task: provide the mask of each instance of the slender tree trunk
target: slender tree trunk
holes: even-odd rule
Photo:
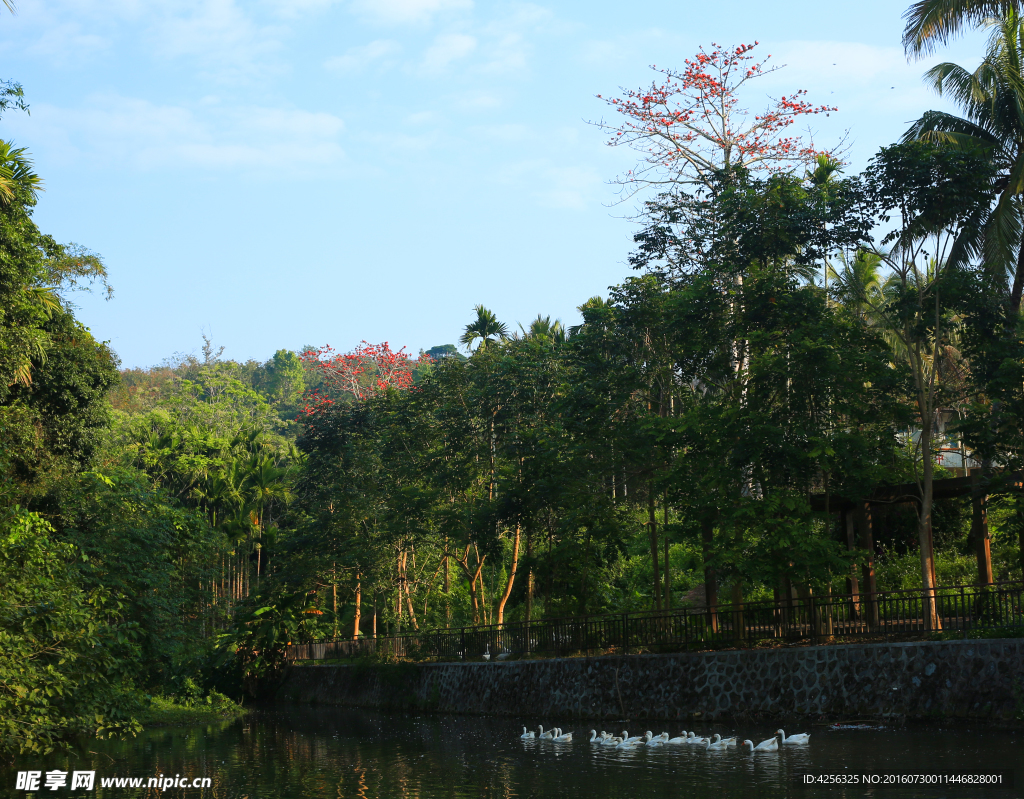
[[[668,534],[668,518],[669,514],[667,500],[663,508],[663,530],[662,535],[663,539],[664,555],[663,563],[664,565],[664,606],[666,610],[670,610],[672,606],[671,577],[670,570],[670,544]]]
[[[856,565],[851,563],[850,568],[850,574],[847,579],[847,590],[851,597],[851,616],[856,619],[860,617],[859,581],[857,575]],[[856,549],[855,542],[855,509],[846,509],[842,514],[847,551],[851,552]]]
[[[736,575],[732,587],[733,623],[733,634],[737,641],[742,640],[745,636],[745,624],[743,604],[743,592],[742,583],[739,575]]]
[[[446,618],[445,627],[450,629],[451,617],[450,577],[450,565],[449,561],[450,557],[448,540],[445,536],[445,546],[443,559],[444,567],[444,579],[443,590],[446,598],[445,603]]]
[[[875,571],[875,549],[873,533],[873,518],[870,503],[862,502],[857,512],[857,519],[860,525],[860,547],[867,552],[866,560],[862,567],[862,608],[868,624],[871,629],[876,629],[880,624],[880,616],[877,598],[877,585]]]
[[[378,615],[378,608],[379,598],[376,590],[373,591],[373,605],[372,628],[372,635],[375,640],[377,637]]]
[[[919,520],[919,540],[922,581],[922,603],[926,629],[931,630],[941,630],[941,623],[938,617],[935,598],[934,555],[932,536],[932,519],[934,488],[934,466],[931,450],[933,420],[930,413],[923,421],[921,436],[922,468],[922,497]]]
[[[478,548],[475,544],[474,546],[474,553],[478,563],[477,573],[477,577],[479,584],[478,592],[479,598],[480,613],[482,621],[485,625],[489,623],[488,604],[485,577],[483,570],[484,561],[486,556],[482,560]]]
[[[338,637],[338,625],[337,602],[337,587],[336,564],[332,562],[332,602],[333,624],[333,637],[336,641]]]
[[[528,532],[527,537],[527,557],[528,565],[526,596],[525,620],[528,626],[532,618],[532,614],[534,587],[533,555],[532,538]]]
[[[361,575],[357,573],[356,578],[357,582],[355,590],[355,611],[353,629],[353,640],[358,640],[360,631],[361,613]]]
[[[471,571],[469,563],[469,554],[473,548],[473,544],[468,544],[461,559],[455,560],[463,571],[468,583],[473,613],[473,625],[480,625],[480,600],[477,591],[476,585],[481,573],[486,554],[483,560],[479,560],[474,571]]]
[[[513,590],[513,586],[517,571],[521,534],[521,525],[517,523],[514,540],[511,567],[504,592],[499,603],[497,613],[497,623],[499,627],[503,624],[505,606]]]
[[[1015,512],[1018,530],[1018,540],[1019,552],[1018,559],[1022,574],[1022,579],[1024,579],[1024,499],[1018,494],[1015,501]]]
[[[972,522],[971,535],[976,557],[978,572],[978,582],[982,585],[991,585],[993,581],[990,540],[987,517],[987,498],[980,485],[981,474],[977,473],[973,476],[972,505]]]
[[[409,582],[407,577],[405,577],[402,584],[404,587],[406,602],[410,620],[414,630],[419,630],[418,621],[416,616],[409,586]]]
[[[712,632],[717,632],[718,626],[717,607],[718,603],[716,570],[709,564],[713,543],[713,522],[709,519],[703,519],[701,524],[702,528],[702,543],[704,567],[705,600],[709,616],[709,625]]]
[[[661,582],[659,566],[657,523],[653,486],[649,484],[648,491],[649,495],[648,500],[649,519],[648,524],[652,557],[653,583],[653,597],[654,609],[660,611],[662,607],[661,596]]]

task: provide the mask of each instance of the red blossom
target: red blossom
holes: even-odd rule
[[[306,351],[300,356],[307,365],[320,373],[323,391],[315,390],[307,393],[303,414],[311,416],[329,408],[335,401],[331,396],[351,395],[355,400],[362,400],[392,388],[401,391],[408,390],[413,384],[413,371],[418,362],[412,360],[403,347],[397,351],[392,351],[388,343],[374,344],[365,341],[349,353],[337,353],[329,344],[317,350]],[[420,363],[431,360],[425,355],[420,358]]]
[[[770,56],[758,61],[750,52],[758,43],[725,48],[713,43],[711,51],[700,50],[692,59],[685,59],[683,71],[651,68],[665,77],[648,89],[623,90],[623,98],[601,98],[626,118],[618,124],[599,123],[611,135],[609,145],[629,144],[644,153],[644,164],[624,180],[625,184],[664,183],[660,176],[646,177],[651,169],[669,171],[674,182],[708,183],[713,172],[729,166],[743,165],[749,169],[781,170],[791,163],[810,161],[821,152],[782,132],[802,116],[832,112],[837,108],[807,102],[804,89],[772,101],[764,112],[753,116],[739,106],[738,91],[749,81],[775,71],[778,67],[765,68]]]

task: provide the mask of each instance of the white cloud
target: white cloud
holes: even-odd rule
[[[364,46],[351,48],[344,55],[328,58],[324,63],[324,67],[332,71],[348,73],[360,71],[374,63],[400,52],[401,46],[394,40],[380,39],[371,42]]]
[[[255,79],[267,70],[269,57],[281,49],[280,36],[284,31],[270,27],[257,25],[233,0],[201,0],[186,7],[186,13],[182,14],[177,8],[158,17],[150,26],[150,35],[154,42],[156,52],[164,57],[190,59],[209,75],[221,80],[234,81]]]
[[[464,58],[473,52],[477,46],[477,41],[475,37],[463,34],[443,34],[436,37],[433,43],[427,50],[424,57],[423,66],[430,71],[441,71],[455,61]]]
[[[67,109],[35,104],[30,123],[21,123],[44,148],[72,162],[84,162],[103,167],[128,165],[143,170],[190,167],[217,170],[265,170],[287,161],[289,168],[318,168],[340,162],[345,156],[338,140],[345,126],[341,119],[331,114],[299,110],[250,106],[224,106],[214,103],[199,103],[195,108],[157,105],[140,99],[109,95],[91,98],[90,108]]]
[[[340,3],[342,0],[266,0],[265,5],[274,13],[286,18],[295,18],[310,13],[320,12]]]
[[[434,16],[441,13],[467,10],[473,7],[473,0],[354,0],[353,7],[359,14],[384,23],[422,23],[430,21]]]
[[[80,63],[87,60],[95,54],[109,48],[111,42],[107,37],[83,31],[79,24],[71,22],[56,24],[46,27],[40,36],[27,47],[28,53],[45,57],[49,63],[61,66],[70,63]]]

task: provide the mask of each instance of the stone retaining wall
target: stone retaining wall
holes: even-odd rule
[[[393,666],[302,665],[290,667],[276,696],[279,701],[330,704],[381,709],[432,711],[451,713],[572,718],[688,720],[793,718],[960,719],[1018,722],[1024,718],[1024,638],[961,641],[847,645],[700,653],[575,658],[496,663],[401,664]]]

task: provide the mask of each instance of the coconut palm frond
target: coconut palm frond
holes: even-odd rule
[[[1021,6],[1020,0],[916,0],[904,14],[906,24],[903,36],[903,45],[908,55],[923,56],[932,53],[938,45],[944,44],[964,30],[980,26],[987,18],[1004,16],[1009,12],[1019,11]]]

